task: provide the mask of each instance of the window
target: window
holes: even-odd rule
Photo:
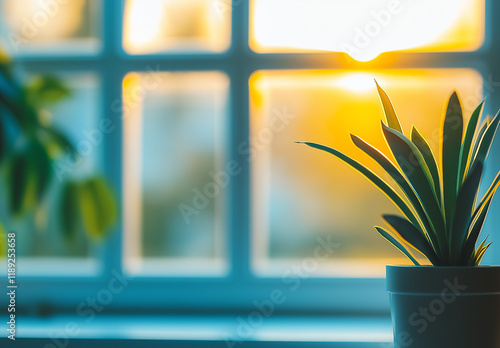
[[[89,295],[107,288],[110,279],[118,278],[127,285],[105,307],[124,311],[165,310],[252,310],[256,302],[271,298],[274,289],[282,290],[285,299],[276,310],[308,313],[314,311],[385,312],[389,308],[383,279],[385,263],[407,262],[373,230],[373,225],[380,224],[379,214],[394,211],[385,197],[337,160],[293,143],[302,140],[324,142],[354,155],[347,133],[357,133],[374,143],[380,143],[379,124],[382,115],[373,77],[389,92],[406,130],[415,123],[424,135],[433,134],[440,120],[427,118],[427,114],[439,115],[453,88],[459,92],[467,115],[485,97],[496,95],[498,70],[490,42],[493,29],[487,14],[494,1],[468,0],[407,2],[403,1],[249,0],[202,0],[46,1],[48,7],[35,0],[1,0],[2,46],[15,58],[26,79],[44,71],[60,75],[75,91],[69,99],[52,110],[53,122],[69,133],[75,143],[87,140],[93,147],[80,168],[67,175],[85,175],[85,171],[100,170],[112,182],[121,204],[121,220],[104,244],[89,243],[82,235],[74,247],[64,245],[50,212],[39,211],[38,220],[48,220],[39,228],[30,221],[8,223],[9,229],[18,230],[22,307],[76,312]],[[95,143],[88,140],[103,119],[112,125]],[[490,173],[498,171],[498,144],[490,159]],[[499,242],[485,263],[498,262]],[[489,229],[499,219],[491,214]]]

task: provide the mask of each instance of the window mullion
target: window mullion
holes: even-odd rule
[[[125,74],[123,64],[116,64],[119,59],[116,42],[121,42],[121,23],[122,5],[121,1],[103,1],[103,17],[105,21],[101,24],[103,44],[103,65],[104,69],[100,70],[102,94],[101,103],[101,114],[103,119],[110,119],[113,125],[113,131],[108,134],[104,135],[104,160],[103,169],[113,188],[119,202],[122,202],[122,117],[121,108],[115,105],[121,105],[122,95],[122,79]],[[121,214],[117,224],[104,245],[102,258],[103,262],[102,277],[107,278],[112,271],[122,273],[123,245],[123,220]]]

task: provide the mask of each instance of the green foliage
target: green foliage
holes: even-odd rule
[[[117,216],[117,206],[113,194],[104,179],[99,176],[95,176],[82,181],[67,181],[64,186],[60,201],[61,219],[61,224],[65,233],[65,237],[70,241],[75,235],[79,226],[83,225],[89,237],[97,241],[102,240],[105,233],[116,222]]]
[[[0,221],[0,258],[1,258],[7,255],[7,234],[5,229],[2,223]]]
[[[476,245],[494,194],[500,185],[500,172],[496,177],[483,197],[476,203],[484,165],[500,121],[498,113],[493,119],[489,118],[478,128],[483,108],[482,102],[471,115],[464,134],[464,122],[461,105],[456,91],[451,96],[442,123],[441,136],[439,144],[442,162],[439,166],[428,142],[415,127],[412,127],[409,138],[404,134],[391,102],[384,90],[377,84],[377,88],[386,118],[386,124],[382,123],[382,133],[396,161],[394,163],[379,150],[355,135],[350,135],[354,144],[379,164],[391,178],[400,190],[401,194],[376,174],[365,166],[337,150],[316,143],[304,142],[308,146],[328,152],[353,167],[385,194],[396,205],[404,216],[382,215],[390,230],[375,227],[380,234],[410,259],[414,264],[419,265],[412,253],[417,252],[423,255],[435,266],[478,266],[490,244],[486,244],[486,237],[476,249]]]
[[[118,209],[115,197],[104,177],[97,175],[81,179],[60,182],[54,180],[53,169],[56,162],[60,157],[68,154],[77,155],[74,146],[65,134],[51,125],[41,121],[40,112],[43,108],[56,104],[72,94],[70,90],[58,77],[46,75],[33,77],[28,84],[22,85],[17,82],[13,74],[9,62],[0,61],[0,168],[8,187],[7,197],[10,214],[15,218],[21,218],[28,214],[32,214],[39,205],[48,203],[44,199],[52,185],[62,185],[59,211],[60,213],[61,229],[67,240],[71,240],[81,225],[89,237],[94,240],[101,240],[116,221]]]

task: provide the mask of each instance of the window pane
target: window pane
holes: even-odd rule
[[[223,206],[224,202],[224,191],[215,181],[213,173],[219,171],[222,165],[225,131],[228,77],[220,72],[188,72],[184,73],[129,73],[124,80],[124,210],[126,269],[132,272],[140,270],[141,274],[162,272],[167,273],[190,274],[222,273],[226,268],[222,239],[224,224]]]
[[[231,12],[226,8],[221,6],[220,0],[153,0],[149,1],[131,0],[126,0],[125,5],[123,25],[123,45],[126,52],[132,54],[141,54],[165,52],[223,52],[229,47],[230,39],[230,30]],[[224,2],[224,6],[229,0]]]
[[[1,39],[0,44],[13,55],[32,54],[89,54],[96,53],[100,48],[99,36],[100,30],[100,12],[101,0],[48,1],[44,0],[0,0],[1,15],[0,24]]]
[[[20,219],[10,215],[6,202],[6,190],[1,190],[0,220],[9,230],[16,232],[16,255],[20,263],[19,274],[37,273],[64,274],[93,273],[97,271],[98,263],[93,252],[93,247],[82,228],[78,229],[77,234],[71,239],[66,238],[60,222],[60,204],[62,184],[67,180],[82,179],[99,171],[102,157],[102,144],[95,143],[89,144],[88,133],[98,128],[100,111],[99,104],[99,83],[96,75],[83,73],[56,74],[71,91],[71,95],[67,98],[52,106],[48,106],[40,111],[40,118],[43,123],[55,127],[66,136],[79,152],[75,161],[65,156],[58,157],[53,165],[52,180],[46,196],[37,207],[34,212],[28,212]],[[39,77],[34,74],[26,79],[31,82]],[[2,185],[11,184],[3,182]]]
[[[484,40],[484,27],[485,7],[484,0],[423,0],[419,1],[403,0],[387,1],[383,0],[251,0],[250,29],[250,45],[253,50],[259,53],[292,52],[305,52],[319,50],[345,52],[357,60],[365,61],[373,59],[383,52],[394,51],[427,52],[432,51],[473,51],[480,47]]]
[[[251,100],[252,197],[253,201],[254,265],[257,272],[268,272],[315,255],[315,250],[330,243],[330,247],[319,249],[321,257],[326,256],[332,262],[326,262],[316,271],[339,275],[384,275],[384,266],[389,263],[406,263],[397,250],[379,236],[372,226],[384,224],[379,215],[386,213],[399,213],[385,196],[354,170],[333,156],[294,142],[299,141],[311,141],[333,147],[366,164],[373,170],[382,175],[381,169],[352,144],[349,134],[354,133],[377,147],[383,147],[389,153],[381,134],[380,122],[383,115],[373,77],[388,91],[407,135],[413,123],[425,137],[429,137],[435,154],[439,153],[437,146],[441,116],[448,99],[454,89],[460,93],[467,118],[482,98],[482,77],[473,69],[429,69],[425,70],[334,71],[258,71],[250,79]]]

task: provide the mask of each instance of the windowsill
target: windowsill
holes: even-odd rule
[[[110,340],[125,341],[141,340],[140,347],[156,347],[160,341],[181,341],[187,348],[190,342],[196,342],[192,345],[198,347],[212,346],[217,342],[227,347],[236,347],[243,341],[255,347],[278,347],[282,343],[306,343],[310,346],[351,347],[372,347],[385,348],[392,347],[392,328],[390,318],[384,317],[270,317],[261,319],[254,313],[249,319],[249,315],[212,317],[204,316],[98,316],[92,319],[88,314],[81,316],[59,316],[42,318],[28,317],[17,317],[17,342],[22,343],[26,337],[31,342],[51,342],[52,337],[64,342],[67,338],[74,340],[91,340],[94,348],[100,347],[100,343],[109,345]]]

